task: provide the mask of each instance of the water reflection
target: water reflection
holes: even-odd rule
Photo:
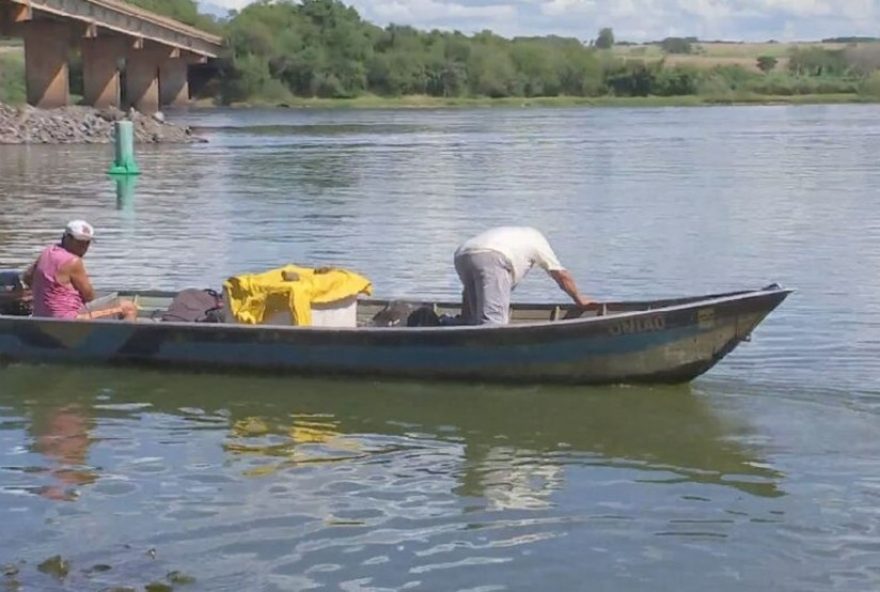
[[[95,482],[99,478],[96,470],[88,466],[88,456],[91,440],[90,431],[93,424],[84,407],[75,403],[67,405],[36,408],[30,419],[30,433],[33,439],[31,450],[40,454],[46,459],[47,466],[35,472],[47,474],[52,481],[48,484],[36,487],[32,491],[51,500],[60,501],[74,501],[82,488]]]
[[[500,388],[476,385],[328,381],[19,365],[0,370],[0,490],[1,556],[34,565],[59,552],[70,561],[79,580],[51,587],[43,575],[24,568],[19,581],[35,589],[92,590],[144,584],[177,569],[194,575],[201,589],[450,589],[538,587],[545,576],[540,566],[577,566],[585,549],[597,557],[594,566],[614,566],[613,556],[629,562],[686,561],[699,570],[724,550],[704,541],[724,542],[744,534],[761,542],[777,521],[784,477],[756,443],[752,429],[735,413],[719,413],[688,389]],[[631,581],[641,570],[619,567],[604,574],[607,581]],[[577,569],[552,577],[559,589],[575,589]],[[105,573],[82,571],[97,563],[113,566]],[[96,543],[81,549],[84,535]]]
[[[116,191],[116,206],[118,210],[129,212],[133,212],[136,186],[138,177],[135,175],[115,175],[112,178]]]
[[[300,467],[310,464],[342,462],[363,458],[368,454],[377,452],[366,450],[355,437],[341,433],[337,421],[322,415],[313,416],[302,414],[296,414],[283,421],[271,423],[271,418],[253,416],[233,421],[229,436],[223,444],[224,450],[234,457],[252,457],[263,463],[243,473],[249,476],[266,476],[281,470]]]
[[[440,446],[457,458],[452,488],[458,495],[486,499],[500,508],[544,507],[565,481],[565,466],[588,466],[639,470],[641,478],[660,483],[688,482],[728,486],[756,496],[779,496],[781,475],[763,464],[760,451],[743,443],[750,429],[733,418],[720,416],[687,389],[657,389],[635,388],[599,390],[537,388],[502,390],[487,386],[440,385],[275,379],[101,370],[57,369],[51,370],[22,366],[3,370],[5,388],[0,402],[32,418],[33,428],[65,446],[53,448],[41,443],[39,450],[69,468],[86,464],[86,412],[99,424],[108,418],[134,420],[144,414],[177,416],[190,421],[209,421],[214,430],[220,421],[226,426],[221,445],[236,471],[254,478],[321,464],[376,462],[393,463],[399,458]],[[42,392],[38,400],[19,401],[16,391]],[[37,421],[37,414],[56,418]],[[51,384],[65,384],[65,389],[51,388]]]

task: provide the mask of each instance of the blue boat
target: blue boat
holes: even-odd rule
[[[372,376],[500,382],[599,384],[688,382],[710,369],[750,335],[766,316],[784,301],[791,291],[774,284],[763,289],[666,300],[606,303],[583,310],[560,304],[515,304],[509,326],[378,327],[370,321],[389,304],[383,300],[358,301],[358,327],[342,328],[164,322],[152,321],[155,311],[164,310],[176,294],[169,292],[132,292],[119,294],[136,300],[144,318],[139,322],[64,320],[0,314],[0,361],[127,364],[223,371],[287,372],[293,374],[331,376]],[[457,314],[458,303],[412,303],[429,306],[438,314]]]

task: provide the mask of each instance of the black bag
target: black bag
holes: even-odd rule
[[[418,305],[401,301],[391,301],[372,318],[372,325],[380,327],[397,327],[401,326],[412,327],[423,327],[454,326],[462,324],[460,317],[452,317],[448,314],[438,315],[431,305]]]
[[[220,294],[213,290],[192,288],[183,290],[177,294],[168,308],[160,317],[162,322],[200,322],[217,323],[224,322],[223,302]]]
[[[407,319],[407,327],[435,327],[440,326],[440,318],[434,310],[433,307],[425,305],[420,307],[411,313]]]

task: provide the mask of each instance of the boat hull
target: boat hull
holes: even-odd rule
[[[369,375],[407,378],[593,384],[651,382],[686,382],[705,372],[736,347],[790,293],[785,289],[770,289],[718,297],[626,313],[570,320],[492,327],[396,328],[333,329],[306,327],[255,327],[220,324],[130,323],[107,321],[72,321],[0,316],[0,359],[45,362],[124,363],[225,371],[238,370],[326,375]]]

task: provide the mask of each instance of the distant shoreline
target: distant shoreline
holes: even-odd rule
[[[876,104],[879,100],[852,93],[842,94],[767,95],[737,95],[729,97],[708,97],[699,95],[631,97],[541,97],[525,98],[517,97],[495,98],[480,97],[466,98],[450,98],[423,96],[384,97],[369,95],[347,99],[313,98],[293,98],[277,102],[261,100],[255,100],[224,105],[210,99],[198,100],[192,103],[193,107],[246,109],[263,108],[315,109],[448,109],[465,108],[594,107],[598,108],[609,107],[625,108],[668,107],[747,106],[850,104]]]

